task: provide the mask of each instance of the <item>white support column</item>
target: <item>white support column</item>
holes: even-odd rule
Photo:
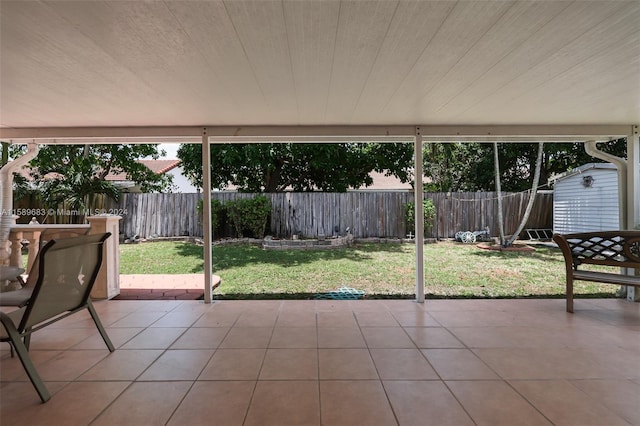
[[[416,301],[423,304],[425,300],[424,289],[424,217],[423,194],[423,150],[422,137],[419,126],[417,127],[414,142],[414,164],[415,178],[414,182],[415,208],[415,239],[416,249]]]
[[[628,175],[627,182],[627,229],[633,229],[640,226],[640,133],[640,126],[636,125],[632,127],[632,133],[627,138],[627,171]]]
[[[639,126],[635,124],[632,128],[631,134],[627,136],[627,191],[626,195],[627,201],[627,223],[625,224],[627,229],[640,229],[640,141]],[[627,286],[627,300],[638,302],[640,301],[640,289],[636,287]],[[633,269],[628,269],[627,274],[633,274]]]
[[[204,302],[210,304],[212,301],[212,282],[213,278],[212,263],[212,235],[211,212],[211,167],[210,144],[206,128],[204,127],[202,137],[202,156],[203,178],[203,250],[204,254],[203,258],[204,262]]]

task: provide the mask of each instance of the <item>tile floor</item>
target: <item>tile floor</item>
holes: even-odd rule
[[[420,304],[407,300],[343,301],[219,301],[209,305],[196,301],[103,301],[95,304],[117,350],[109,354],[87,315],[76,315],[33,335],[31,355],[53,398],[42,405],[16,358],[10,358],[6,343],[0,349],[0,425],[288,425],[509,425],[542,424],[573,425],[640,425],[640,304],[609,300],[576,300],[576,314],[565,313],[563,300],[435,300]]]

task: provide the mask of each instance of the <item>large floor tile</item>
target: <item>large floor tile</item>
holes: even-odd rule
[[[439,377],[429,363],[418,349],[371,349],[371,355],[381,379],[386,380],[419,380],[438,379]]]
[[[317,312],[317,327],[357,327],[357,323],[354,315],[352,311],[338,311],[334,312]]]
[[[447,327],[475,327],[498,326],[506,326],[513,325],[514,315],[508,312],[493,310],[459,310],[455,311],[434,311],[430,313],[440,325]],[[471,301],[468,303],[477,302],[482,301]]]
[[[381,382],[373,379],[373,381],[320,381],[320,388],[322,425],[366,425],[370,426],[383,425],[393,425],[397,423]]]
[[[192,327],[187,330],[171,345],[170,349],[216,349],[228,333],[229,328],[223,327],[209,327],[205,328],[199,327]]]
[[[494,372],[470,350],[466,349],[423,349],[422,351],[428,360],[441,378],[445,380],[471,380],[494,379],[500,379]]]
[[[110,327],[148,327],[167,313],[163,311],[149,311],[147,312],[143,311],[141,312],[132,312],[111,324]]]
[[[143,328],[106,328],[106,331],[111,341],[116,349],[122,346],[142,331],[145,329]],[[100,349],[107,348],[105,343],[102,337],[99,333],[95,333],[74,346],[73,349]]]
[[[402,327],[360,327],[368,348],[414,348],[416,347]]]
[[[232,327],[222,342],[219,347],[224,349],[237,348],[267,348],[274,328],[266,327]]]
[[[92,424],[109,426],[118,425],[146,425],[163,424],[167,422],[190,388],[193,382],[173,382],[140,382],[134,383],[121,394]]]
[[[195,327],[231,327],[235,324],[237,320],[241,313],[236,311],[222,311],[219,309],[215,309],[200,316],[200,318],[192,325]]]
[[[121,347],[124,349],[165,349],[171,346],[186,330],[186,328],[156,328],[150,327],[141,332],[134,337]]]
[[[214,351],[210,350],[184,349],[166,350],[153,364],[137,379],[141,381],[158,381],[181,380],[194,380],[199,376],[203,369],[210,359]]]
[[[510,381],[511,385],[546,417],[555,425],[599,425],[616,426],[629,425],[626,421],[604,406],[599,400],[587,396],[580,390],[565,380],[541,380],[537,381]]]
[[[634,425],[640,425],[640,380],[636,381],[624,380],[574,380],[569,382],[577,388],[588,395],[594,400],[602,404],[622,418]]]
[[[186,425],[193,426],[208,426],[213,424],[223,426],[229,426],[242,425],[246,415],[255,385],[254,381],[200,381],[195,383],[170,419],[167,425],[176,426],[182,426]]]
[[[35,390],[32,391],[37,400],[33,405],[24,408],[19,412],[7,412],[5,417],[5,409],[3,408],[0,418],[0,424],[6,425],[17,424],[39,425],[46,426],[54,424],[65,425],[81,425],[88,424],[97,416],[129,386],[129,382],[115,382],[102,381],[98,382],[75,382],[69,383],[53,395],[52,399],[45,404],[41,404],[37,398]],[[18,424],[13,422],[19,418]],[[26,398],[27,402],[32,398]],[[48,385],[50,391],[53,389]]]
[[[259,378],[261,380],[314,380],[318,378],[318,353],[316,349],[268,349],[265,356]]]
[[[354,313],[365,312],[375,312],[382,313],[388,311],[387,303],[384,299],[357,299],[355,300],[346,300],[344,301]]]
[[[355,312],[355,316],[358,324],[362,327],[368,326],[373,327],[396,327],[400,325],[394,316],[390,312],[368,311],[362,312]]]
[[[549,421],[533,406],[507,384],[502,381],[449,381],[445,383],[476,424],[489,426],[500,425],[510,426],[515,425],[552,425]]]
[[[467,426],[475,425],[471,419],[442,381],[413,381],[383,381],[384,387],[397,417],[400,425]]]
[[[149,326],[153,327],[189,327],[193,325],[203,314],[197,311],[173,311],[166,314],[155,322]]]
[[[319,327],[317,331],[318,335],[318,348],[365,348],[367,347],[361,331],[358,327]]]
[[[321,380],[355,380],[378,379],[379,377],[376,368],[370,355],[369,350],[365,349],[319,349],[319,375]]]
[[[610,363],[603,359],[599,360],[593,350],[584,349],[560,348],[491,348],[489,349],[474,349],[474,353],[499,375],[505,379],[570,379],[625,378],[625,371],[634,374],[633,370],[626,370],[612,362],[613,354],[613,348],[608,351]],[[607,356],[607,351],[599,351],[603,356]]]
[[[68,349],[76,345],[90,336],[100,335],[94,324],[93,328],[48,328],[33,333],[31,340],[30,349],[35,350],[61,350]]]
[[[317,327],[281,327],[277,326],[274,330],[269,344],[269,348],[318,348]]]
[[[246,417],[245,425],[273,426],[292,425],[320,425],[320,409],[318,385],[318,381],[262,381],[257,383],[253,398]]]
[[[8,352],[0,359],[0,383],[7,382],[24,381],[29,380],[19,359],[18,356],[10,357]],[[64,351],[40,351],[34,350],[30,352],[30,358],[37,369],[46,362],[62,354]]]
[[[128,381],[133,381],[139,376],[162,354],[162,350],[130,350],[120,349],[110,354],[78,378],[78,380],[86,381],[109,380],[115,381],[119,380]]]
[[[68,381],[76,379],[103,359],[111,354],[107,349],[102,350],[82,350],[64,351],[36,367],[43,381]]]
[[[420,310],[414,310],[416,311],[402,312],[393,312],[393,315],[400,325],[404,327],[440,327],[441,325],[427,312]]]
[[[278,311],[246,311],[241,314],[237,320],[235,324],[236,327],[272,327],[275,325],[278,315]]]
[[[529,380],[527,381],[512,381],[511,385],[554,424],[559,425],[564,424],[585,425],[589,424],[613,426],[620,425],[628,425],[626,421],[607,408],[597,400],[589,397],[565,380]],[[562,400],[562,404],[557,403]]]
[[[404,327],[404,330],[418,348],[462,348],[465,346],[449,331],[442,327]]]
[[[266,351],[265,349],[219,349],[214,354],[198,378],[198,380],[257,380],[264,358]]]
[[[316,327],[316,314],[313,307],[309,310],[294,310],[292,309],[280,311],[276,322],[276,327]]]

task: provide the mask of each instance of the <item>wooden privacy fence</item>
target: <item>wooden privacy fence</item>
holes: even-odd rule
[[[323,235],[345,234],[348,227],[355,238],[385,237],[390,238],[404,238],[407,233],[404,216],[404,205],[414,200],[411,192],[364,192],[330,193],[315,192],[303,193],[276,193],[266,194],[272,201],[272,210],[268,234],[280,237],[290,237],[295,233],[300,233],[303,237],[312,238]],[[108,208],[122,213],[121,231],[128,238],[136,235],[141,238],[187,236],[202,236],[202,222],[196,207],[202,194],[133,194],[124,194],[119,202],[112,202]],[[492,236],[498,236],[497,207],[497,197],[495,192],[458,192],[454,193],[425,193],[423,198],[432,200],[436,208],[436,216],[433,227],[426,235],[437,238],[453,238],[457,231],[474,231],[489,227]],[[504,193],[503,208],[506,234],[514,233],[524,212],[529,198],[529,193]],[[552,193],[538,193],[526,228],[552,228]],[[223,203],[240,198],[251,198],[258,194],[227,192],[214,192],[211,197]]]

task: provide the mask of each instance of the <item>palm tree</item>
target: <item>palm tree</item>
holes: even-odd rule
[[[75,212],[69,219],[70,223],[82,223],[88,212],[95,207],[96,195],[103,195],[118,201],[120,195],[120,189],[110,181],[103,180],[100,176],[101,171],[93,164],[88,161],[69,162],[63,171],[51,170],[46,174],[54,173],[53,178],[45,178],[40,181],[39,192],[42,200],[49,209],[57,209],[61,206],[66,210]]]

